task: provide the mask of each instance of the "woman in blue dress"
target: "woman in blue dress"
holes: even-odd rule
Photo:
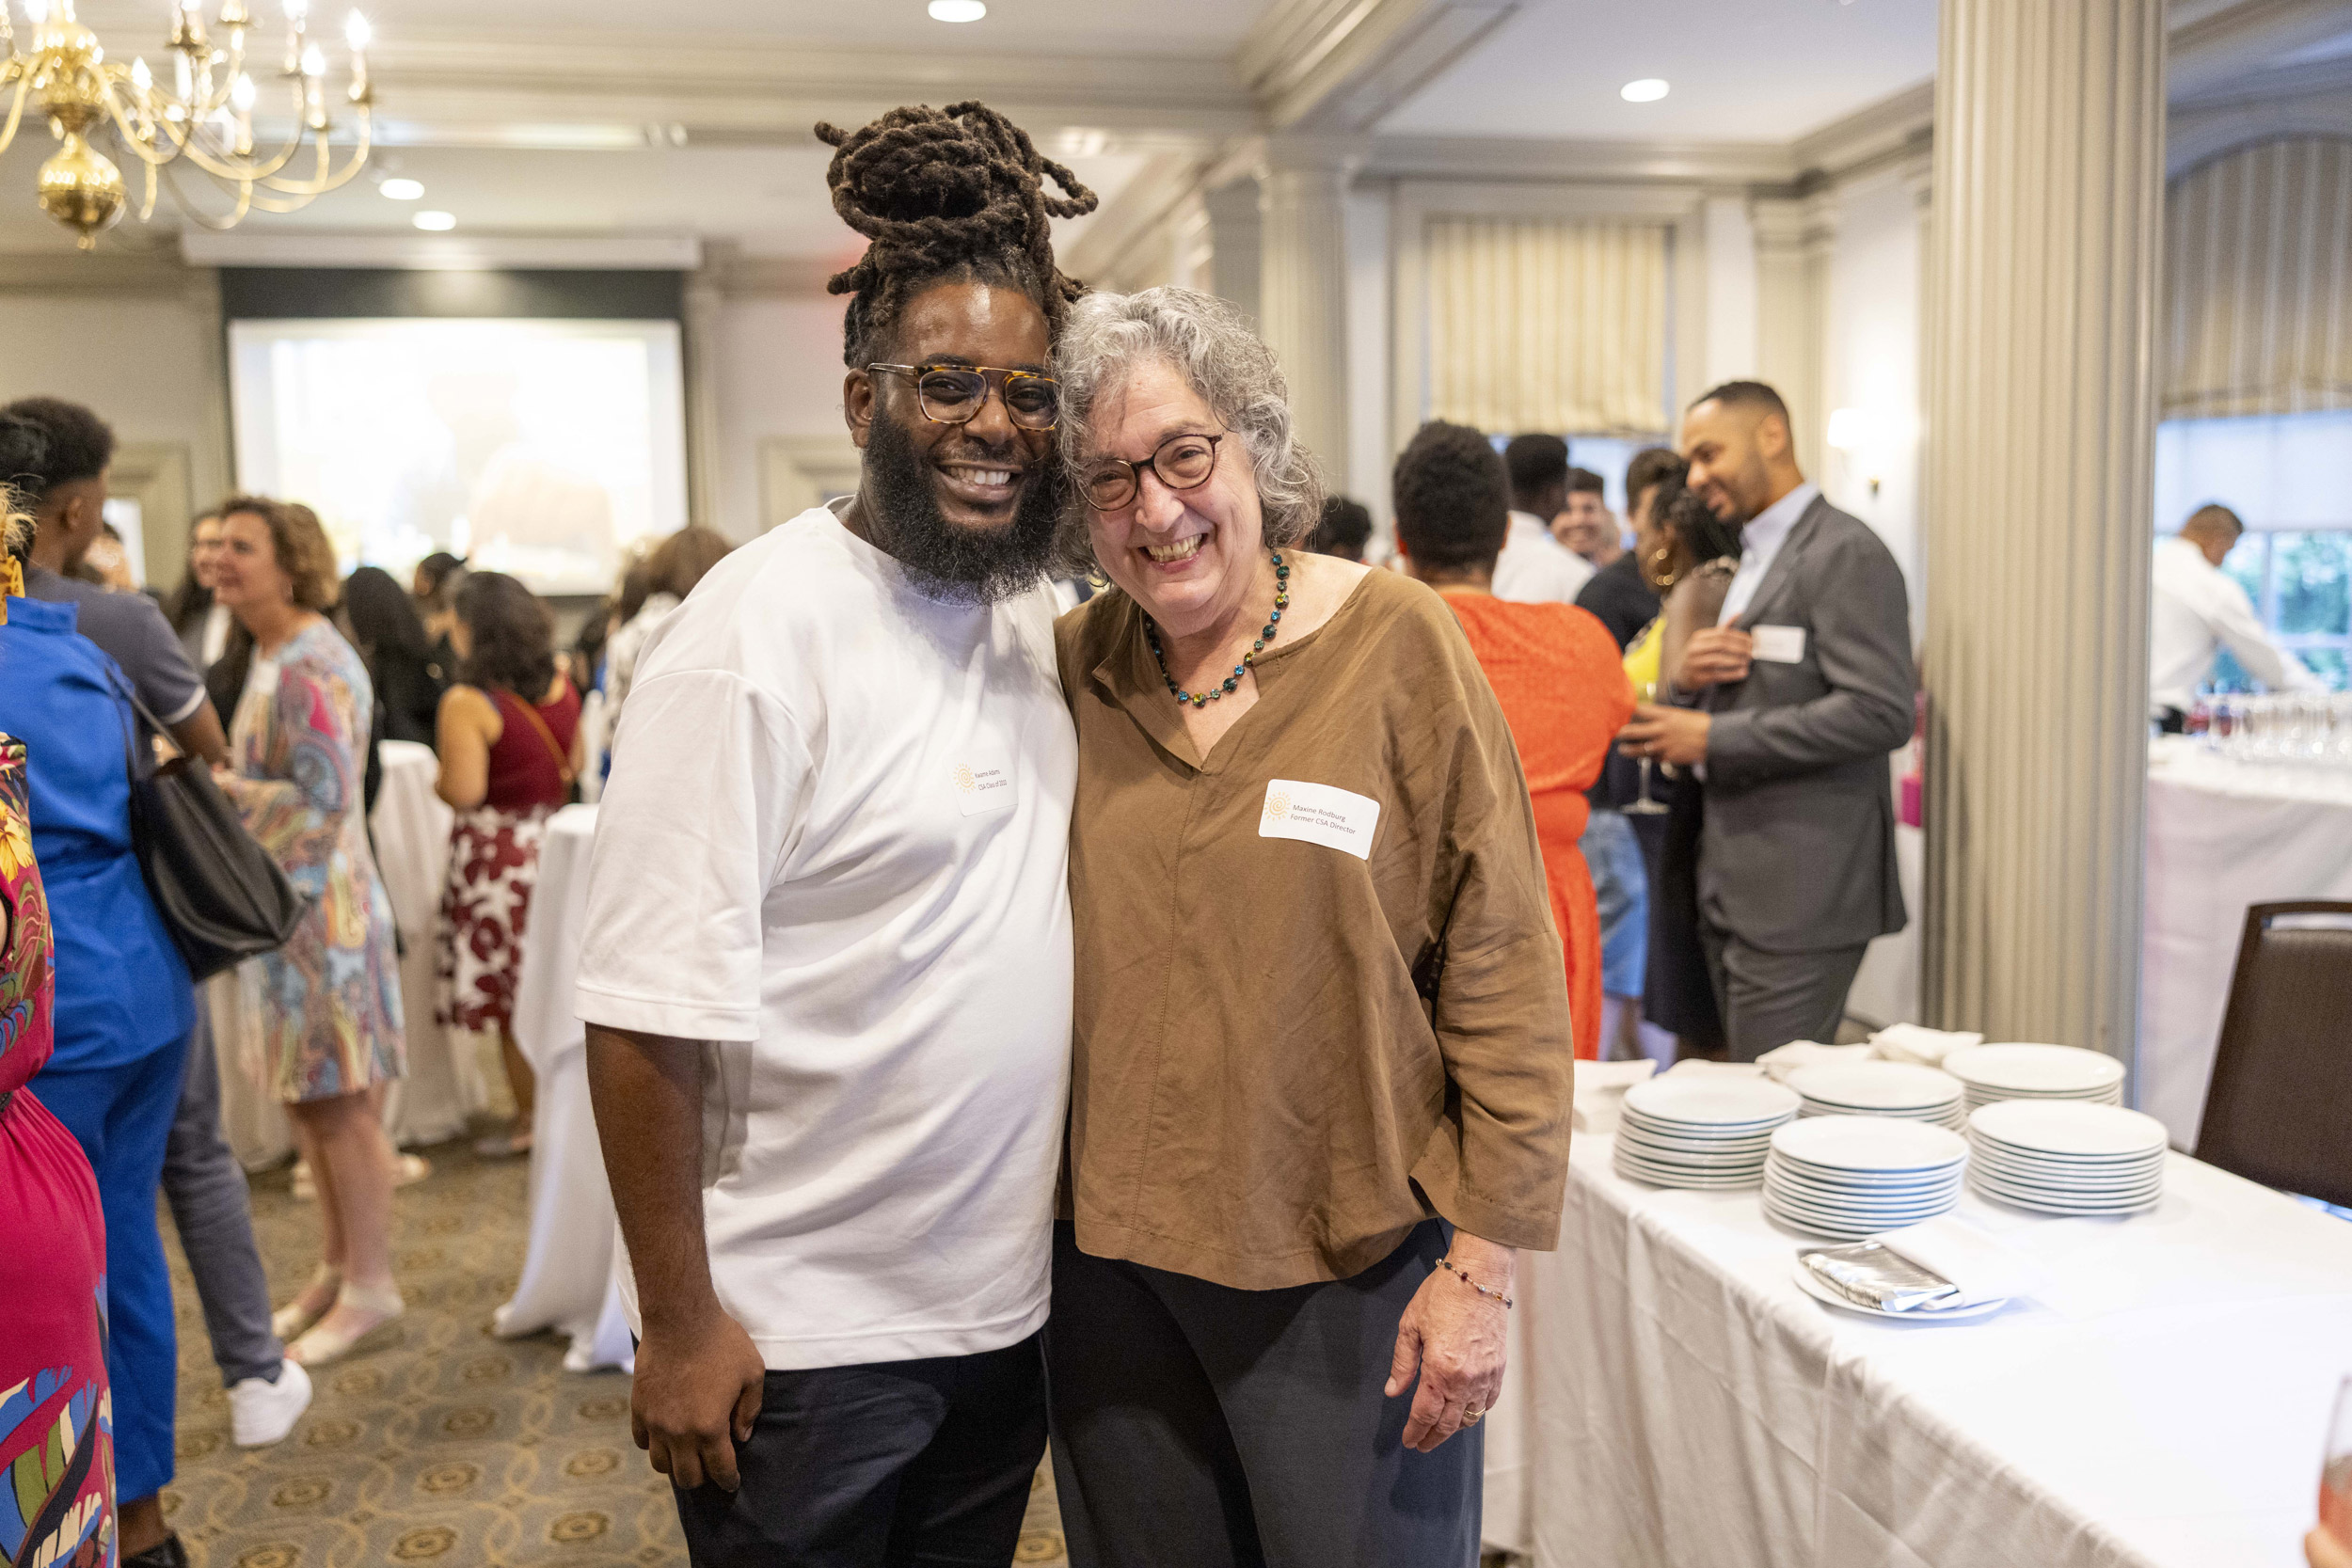
[[[40,1101],[78,1141],[95,1173],[105,1234],[107,1346],[119,1543],[124,1568],[172,1568],[187,1559],[164,1524],[158,1494],[172,1476],[177,1360],[170,1283],[157,1225],[157,1200],[166,1142],[177,1105],[194,1014],[191,981],[150,896],[131,844],[126,748],[134,735],[119,669],[75,628],[76,606],[11,597],[0,634],[0,730],[24,742],[33,851],[43,879],[54,939],[54,1053],[31,1084]],[[40,475],[47,438],[26,421],[0,417],[0,474]]]

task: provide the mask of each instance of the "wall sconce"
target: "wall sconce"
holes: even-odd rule
[[[1830,412],[1825,434],[1827,447],[1843,454],[1851,470],[1860,469],[1873,499],[1878,497],[1882,481],[1873,467],[1866,466],[1861,455],[1873,446],[1880,421],[1867,409],[1842,406]]]

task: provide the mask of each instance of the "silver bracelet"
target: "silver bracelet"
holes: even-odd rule
[[[1508,1309],[1514,1306],[1513,1299],[1499,1290],[1493,1290],[1479,1284],[1466,1272],[1451,1261],[1450,1255],[1440,1257],[1434,1264],[1435,1268],[1451,1273],[1483,1297],[1498,1301]]]

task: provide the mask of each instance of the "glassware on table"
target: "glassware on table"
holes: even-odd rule
[[[1641,783],[1638,800],[1623,808],[1625,815],[1663,815],[1671,809],[1666,805],[1653,800],[1650,796],[1650,784],[1652,772],[1652,758],[1645,754],[1639,758]],[[1636,685],[1636,696],[1643,705],[1654,705],[1659,685],[1653,681],[1644,681]]]
[[[2352,1551],[2352,1375],[2347,1375],[2339,1386],[2326,1447],[2319,1497],[2319,1523],[2345,1551]]]

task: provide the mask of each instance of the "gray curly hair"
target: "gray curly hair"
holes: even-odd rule
[[[1318,523],[1325,495],[1320,465],[1295,437],[1286,382],[1273,354],[1238,309],[1219,297],[1165,285],[1129,294],[1091,293],[1073,305],[1057,347],[1056,365],[1062,390],[1058,438],[1073,480],[1061,531],[1061,552],[1073,568],[1093,567],[1085,503],[1074,482],[1094,433],[1090,418],[1102,398],[1121,388],[1135,365],[1156,360],[1178,371],[1246,447],[1253,467],[1266,545],[1283,546],[1301,543]]]

